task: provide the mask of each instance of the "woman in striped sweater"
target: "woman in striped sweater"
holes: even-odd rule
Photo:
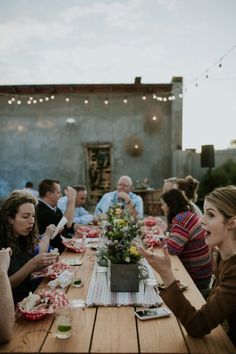
[[[180,259],[196,285],[200,290],[208,288],[211,280],[212,268],[211,253],[208,246],[205,241],[204,231],[201,226],[200,221],[200,217],[194,211],[191,205],[180,190],[172,189],[161,194],[161,207],[168,221],[169,237],[165,240],[170,254],[178,255]]]

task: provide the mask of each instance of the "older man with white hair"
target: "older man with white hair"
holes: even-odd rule
[[[123,207],[128,208],[131,215],[136,218],[143,218],[143,202],[141,197],[132,192],[132,179],[128,176],[121,176],[118,181],[117,186],[117,190],[110,192],[104,194],[98,203],[95,210],[95,214],[106,213],[111,206],[117,204],[122,204]]]

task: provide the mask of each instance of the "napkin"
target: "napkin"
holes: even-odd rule
[[[73,280],[74,282],[74,273],[67,270],[66,270],[60,274],[56,279],[49,282],[48,285],[49,286],[53,289],[57,287],[58,286],[64,289],[66,287],[72,283]]]
[[[67,224],[68,220],[64,215],[59,222],[54,232],[51,237],[51,239],[54,239],[57,234],[58,234],[59,230],[65,226]]]

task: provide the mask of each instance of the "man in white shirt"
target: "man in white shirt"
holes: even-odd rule
[[[76,224],[83,224],[85,225],[92,222],[93,220],[93,215],[92,215],[82,206],[86,203],[87,195],[87,191],[85,187],[81,185],[77,185],[72,187],[76,190],[75,209],[73,222]],[[61,210],[63,214],[66,209],[68,200],[66,196],[60,198],[57,205]]]

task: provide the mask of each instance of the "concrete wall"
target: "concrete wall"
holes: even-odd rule
[[[190,174],[199,180],[205,175],[209,168],[201,168],[201,157],[200,153],[198,153],[188,150],[185,151],[175,151],[173,154],[172,172],[171,176],[184,177],[189,174]],[[230,159],[236,162],[236,147],[231,149],[221,150],[215,151],[215,168],[218,167],[228,160]]]
[[[54,100],[30,105],[26,103],[27,98],[23,97],[21,106],[16,103],[9,105],[5,96],[0,96],[0,164],[1,168],[0,177],[0,198],[4,198],[8,193],[17,188],[23,188],[27,180],[33,181],[36,188],[39,182],[45,178],[56,178],[60,180],[62,186],[80,183],[87,185],[86,172],[86,159],[85,148],[86,144],[105,143],[111,144],[112,150],[112,184],[115,185],[119,176],[123,174],[130,175],[133,180],[148,178],[153,186],[158,188],[162,186],[163,179],[171,175],[173,149],[182,146],[182,100],[162,102],[153,99],[151,94],[144,101],[139,93],[126,94],[129,103],[123,104],[124,93],[111,93],[105,94],[109,101],[108,105],[104,104],[104,94],[91,93],[86,96],[90,102],[84,105],[84,95],[78,93],[70,95],[70,103],[65,102],[66,95],[62,94],[56,95]],[[132,156],[127,153],[125,143],[131,139],[132,135],[138,136],[143,145],[143,153],[139,156]],[[75,124],[67,124],[66,119],[72,116],[75,120]],[[157,115],[158,121],[152,121],[153,115]],[[182,85],[177,79],[174,85]],[[35,94],[33,98],[40,99]]]

